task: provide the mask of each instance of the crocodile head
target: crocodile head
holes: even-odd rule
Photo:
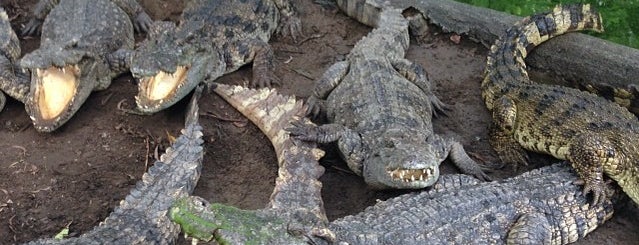
[[[41,132],[51,132],[67,122],[78,110],[98,84],[98,74],[108,70],[108,65],[91,52],[71,47],[62,47],[44,46],[24,56],[20,65],[31,74],[30,90],[25,103],[26,110],[33,122],[35,129]]]
[[[200,44],[182,40],[176,40],[174,36],[179,35],[179,33],[168,31],[145,41],[135,52],[131,61],[131,71],[134,77],[138,79],[138,93],[136,97],[137,110],[146,113],[154,113],[169,107],[183,98],[195,88],[197,84],[207,79],[214,79],[222,75],[226,66],[218,52],[213,49],[210,44]]]
[[[411,133],[411,132],[396,130],[389,130],[381,136],[377,149],[372,149],[371,153],[364,162],[362,169],[362,175],[369,186],[380,189],[417,189],[427,187],[433,185],[439,177],[439,165],[446,158],[445,154],[446,152],[442,144],[428,142],[422,138],[417,136],[418,132]]]

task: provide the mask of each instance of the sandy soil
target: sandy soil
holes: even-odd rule
[[[21,103],[11,100],[0,116],[0,236],[0,244],[22,243],[39,238],[51,237],[68,225],[72,236],[76,236],[90,229],[105,218],[134,185],[153,161],[155,148],[161,153],[168,144],[167,137],[178,134],[183,122],[184,102],[151,116],[140,116],[125,114],[116,109],[119,102],[131,108],[136,91],[135,82],[128,73],[115,80],[108,90],[92,94],[74,118],[56,132],[48,134],[38,133],[33,129]],[[194,193],[214,201],[249,209],[261,208],[267,203],[276,175],[276,160],[269,142],[261,132],[216,95],[206,95],[201,102],[201,120],[205,129],[206,151],[203,175]],[[488,113],[481,100],[479,86],[487,49],[462,37],[459,45],[451,41],[451,35],[432,27],[430,36],[420,44],[413,43],[406,57],[425,67],[434,83],[437,94],[454,109],[450,117],[435,120],[436,132],[458,138],[475,159],[487,162],[496,162],[496,158],[487,142]],[[345,16],[334,8],[325,8],[308,0],[296,0],[296,4],[308,38],[297,44],[275,38],[271,42],[275,51],[277,74],[283,81],[281,92],[304,97],[309,95],[314,81],[334,62],[342,59],[359,39],[371,29]],[[351,172],[328,145],[329,155],[322,161],[327,170],[321,180],[324,184],[323,195],[328,216],[333,219],[360,211],[379,200],[398,195],[399,191],[375,191],[367,188],[361,179]],[[637,208],[627,205],[620,208],[614,218],[579,243],[584,244],[639,244],[639,223]],[[142,4],[155,20],[177,20],[182,7],[182,0],[141,0]],[[28,10],[33,8],[35,0],[7,0],[0,3],[7,9],[15,30],[21,29],[26,22]],[[251,78],[250,69],[245,68],[221,78],[220,82],[240,84]],[[20,37],[24,54],[38,47],[38,38]],[[491,173],[496,179],[515,175],[510,168]],[[451,173],[457,171],[446,161],[442,166],[444,172]],[[543,162],[549,162],[548,158],[538,157]],[[530,168],[542,166],[534,163]]]

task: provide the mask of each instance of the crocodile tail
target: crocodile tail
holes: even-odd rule
[[[198,102],[201,96],[204,87],[205,86],[200,84],[196,88],[193,94],[186,113],[185,120],[185,127],[198,124],[199,111],[199,107]]]
[[[369,0],[336,0],[337,4],[339,8],[343,11],[349,16],[366,25],[377,28],[381,11],[381,5],[375,1]]]
[[[318,160],[325,154],[312,142],[294,140],[285,129],[290,127],[292,122],[312,123],[304,117],[306,110],[303,102],[296,99],[292,96],[282,95],[270,88],[255,89],[221,84],[217,84],[214,91],[256,125],[270,140],[277,156],[279,168],[275,187],[271,197],[270,209],[285,210],[282,214],[299,215],[306,212],[306,221],[322,223],[327,222],[321,195],[321,183],[318,179],[323,173],[324,169],[320,166]],[[304,190],[302,194],[299,190]]]
[[[523,19],[510,28],[492,45],[487,59],[487,63],[482,86],[482,95],[489,109],[492,109],[492,101],[503,93],[506,88],[515,84],[522,84],[531,82],[526,71],[526,65],[524,60],[530,50],[549,39],[556,36],[569,32],[584,30],[603,31],[600,14],[588,4],[573,4],[569,5],[558,5],[550,12],[533,15]]]

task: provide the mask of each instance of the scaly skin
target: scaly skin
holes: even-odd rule
[[[341,218],[329,223],[328,229],[336,235],[335,240],[314,239],[313,244],[335,243],[342,244],[568,244],[584,237],[613,216],[613,205],[609,199],[597,205],[591,205],[579,186],[573,184],[578,178],[567,163],[560,163],[534,170],[509,179],[492,182],[484,182],[466,175],[445,175],[428,191],[411,193],[380,202],[358,214]],[[300,239],[294,239],[289,230],[281,228],[288,222],[280,218],[288,211],[265,214],[261,211],[245,211],[217,204],[210,205],[200,198],[192,197],[178,201],[171,210],[172,219],[181,224],[186,234],[205,241],[214,239],[221,244],[244,244],[248,242],[263,244],[300,244]],[[297,193],[302,198],[304,193]]]
[[[211,204],[198,197],[185,198],[176,203],[169,213],[171,219],[182,226],[185,234],[201,240],[209,241],[213,239],[222,244],[304,244],[317,236],[330,240],[335,236],[325,228],[327,222],[321,197],[321,183],[317,180],[324,172],[317,160],[325,153],[318,149],[314,143],[300,141],[290,137],[284,129],[294,122],[311,123],[304,116],[306,110],[301,101],[297,101],[291,96],[278,95],[274,90],[265,88],[258,90],[220,84],[213,90],[260,128],[273,144],[278,161],[279,169],[275,187],[269,205],[264,209],[247,211],[218,204]]]
[[[571,88],[533,83],[526,73],[524,59],[532,48],[552,37],[566,32],[587,29],[602,31],[600,15],[586,5],[557,6],[551,13],[535,15],[525,19],[511,28],[492,46],[487,63],[485,77],[482,83],[482,95],[488,108],[492,113],[494,124],[491,128],[491,143],[500,156],[503,162],[514,164],[526,164],[527,159],[526,150],[549,154],[557,158],[569,161],[584,182],[584,192],[593,192],[593,204],[604,202],[608,190],[604,178],[604,174],[616,181],[635,202],[639,204],[639,148],[639,123],[636,117],[625,108],[605,99],[590,93]]]
[[[181,227],[169,220],[167,213],[171,205],[178,200],[191,194],[200,176],[203,156],[202,128],[198,121],[198,99],[202,89],[200,87],[191,100],[185,119],[185,128],[181,131],[181,135],[176,140],[142,177],[134,189],[130,193],[99,226],[79,237],[60,240],[52,239],[43,239],[35,241],[28,244],[174,244]]]
[[[25,103],[29,89],[29,84],[28,75],[21,72],[21,71],[15,64],[21,52],[19,41],[15,33],[11,27],[8,17],[4,9],[0,8],[0,91],[0,111],[3,109],[6,102],[6,98],[4,93],[6,93],[13,98]]]
[[[31,75],[30,87],[26,101],[26,109],[32,120],[36,130],[43,132],[51,132],[69,120],[78,110],[92,91],[107,89],[114,77],[124,72],[123,68],[112,66],[108,56],[120,49],[133,49],[133,22],[144,31],[151,21],[148,16],[134,0],[41,0],[34,9],[34,18],[26,25],[24,33],[29,34],[37,33],[42,23],[42,34],[39,48],[24,56],[20,63],[21,68],[27,69]]]
[[[609,199],[597,205],[591,205],[579,187],[573,183],[578,178],[567,164],[562,163],[537,169],[509,179],[492,182],[477,183],[478,180],[462,175],[448,175],[442,177],[433,190],[408,194],[381,202],[356,215],[344,217],[330,223],[329,229],[337,234],[337,241],[351,244],[565,244],[574,242],[582,238],[613,216],[613,205]]]
[[[154,113],[173,105],[189,93],[200,82],[211,82],[222,75],[236,70],[253,61],[253,79],[251,84],[257,86],[269,86],[279,81],[273,73],[273,52],[267,42],[276,30],[285,35],[290,34],[294,39],[301,34],[301,25],[288,0],[258,0],[236,1],[194,0],[189,2],[184,10],[180,24],[176,26],[169,22],[156,22],[152,29],[150,37],[133,53],[123,53],[118,56],[122,64],[131,63],[131,71],[135,77],[139,79],[139,91],[136,97],[137,111],[144,114]]]
[[[325,110],[329,124],[319,126],[297,125],[290,129],[291,134],[300,139],[322,143],[336,142],[343,157],[352,171],[362,176],[368,185],[378,189],[395,188],[423,188],[434,184],[439,176],[439,164],[448,157],[465,173],[471,174],[485,180],[489,179],[466,153],[461,144],[452,139],[441,137],[433,132],[431,117],[438,113],[443,113],[445,106],[431,91],[431,84],[424,69],[404,58],[405,52],[409,45],[408,22],[402,15],[400,10],[386,7],[374,0],[343,1],[339,0],[337,5],[349,15],[356,18],[363,23],[376,26],[369,34],[357,43],[345,61],[339,62],[330,67],[317,83],[313,94],[309,99],[309,104],[314,106],[309,110],[316,114],[320,110]]]

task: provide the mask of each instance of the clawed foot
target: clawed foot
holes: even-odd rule
[[[144,32],[148,32],[153,22],[149,15],[144,12],[142,12],[138,14],[137,15],[134,22],[134,27],[135,31],[139,33]]]
[[[303,37],[304,37],[302,30],[301,20],[296,16],[284,16],[281,20],[276,32],[278,34],[281,36],[286,37],[290,36],[295,43]]]
[[[30,36],[37,35],[41,33],[41,28],[43,21],[44,20],[36,19],[35,18],[30,20],[29,21],[25,26],[22,32],[22,35],[25,36]]]
[[[437,118],[441,116],[448,116],[448,112],[452,110],[450,105],[447,104],[441,101],[437,98],[436,97],[433,99],[431,98],[432,111],[433,117]]]
[[[583,179],[576,180],[573,184],[579,185],[583,185],[584,187],[583,191],[584,195],[589,195],[587,194],[592,193],[593,199],[591,203],[592,206],[604,204],[603,203],[611,197],[614,192],[610,185],[610,181],[605,182],[597,180],[592,181],[588,181]]]
[[[290,136],[300,140],[307,141],[315,141],[320,133],[319,131],[319,127],[311,124],[307,124],[302,121],[293,121],[295,122],[291,122],[292,127],[289,127],[284,130],[288,132]]]
[[[311,95],[306,101],[305,103],[306,107],[306,116],[309,116],[313,118],[317,118],[317,117],[323,109],[324,105],[323,101],[319,99],[315,96]]]
[[[271,72],[270,72],[266,74],[262,73],[263,74],[254,74],[254,77],[252,81],[248,84],[252,87],[260,88],[267,87],[279,86],[281,83],[279,79],[276,75]]]

